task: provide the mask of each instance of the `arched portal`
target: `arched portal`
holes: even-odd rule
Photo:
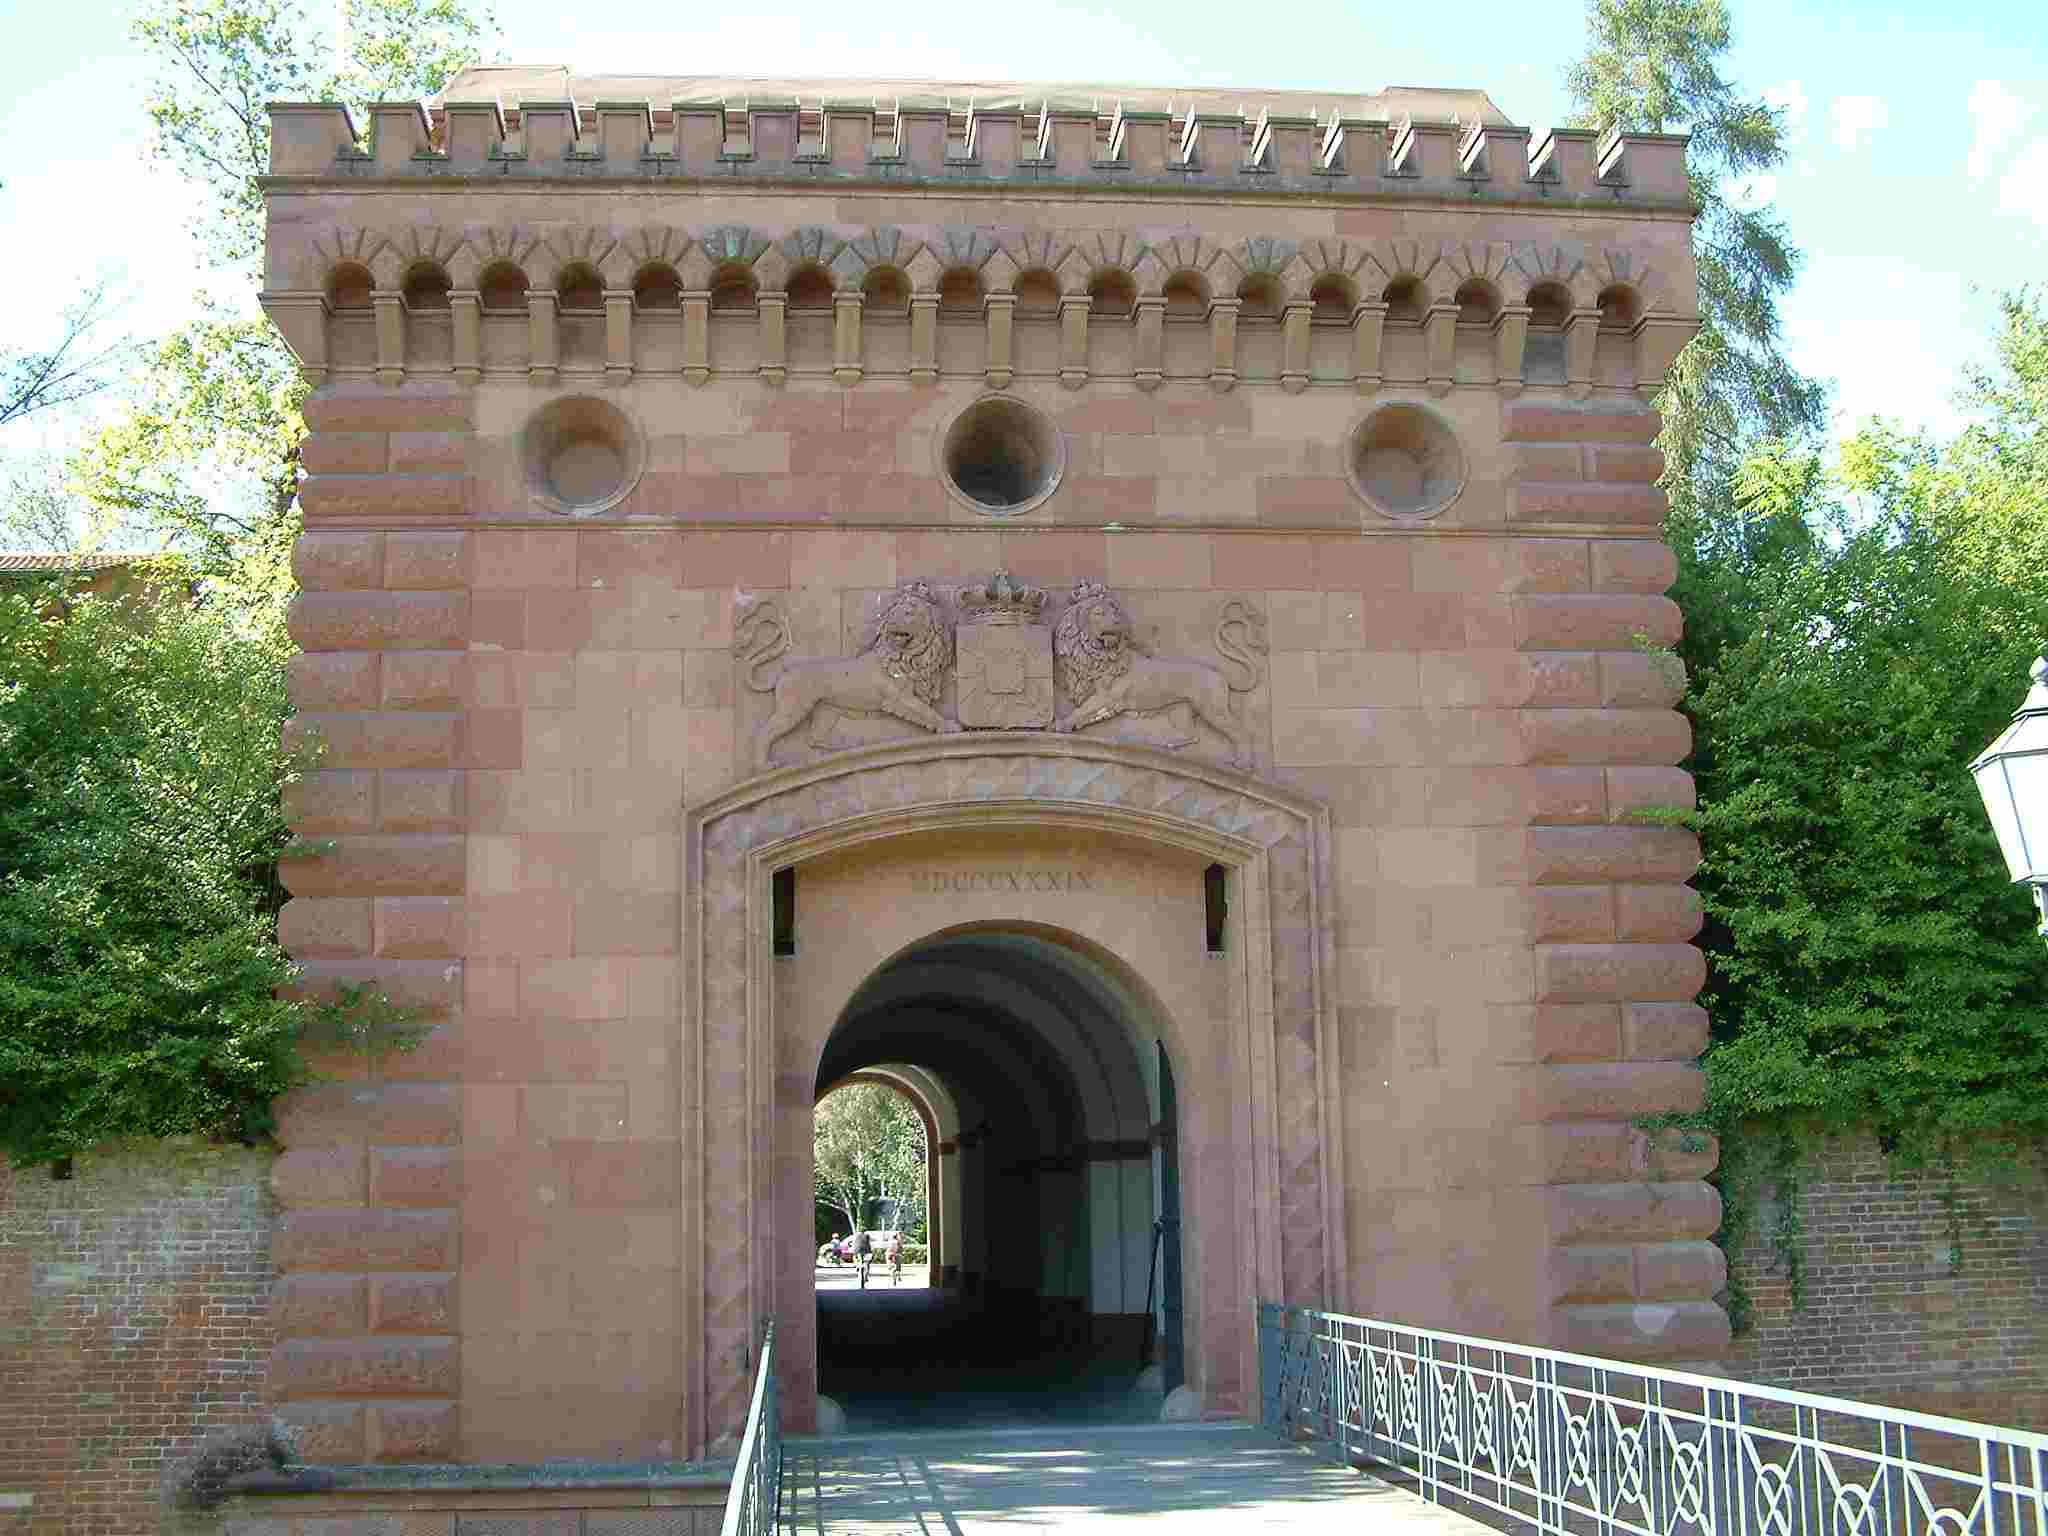
[[[816,1096],[818,1104],[840,1087],[857,1082],[875,1082],[895,1089],[912,1104],[925,1128],[926,1200],[929,1247],[930,1284],[941,1287],[957,1281],[957,1186],[949,1193],[942,1180],[945,1157],[956,1149],[961,1124],[955,1094],[940,1076],[905,1061],[869,1064],[858,1071],[829,1082],[821,1075]],[[950,1278],[944,1271],[949,1252],[955,1272]]]
[[[883,963],[852,995],[823,1045],[818,1086],[872,1078],[871,1064],[898,1061],[945,1085],[964,1122],[940,1160],[951,1203],[939,1202],[942,1228],[958,1228],[956,1277],[944,1294],[907,1298],[875,1289],[820,1293],[817,1349],[820,1389],[867,1413],[913,1413],[920,1422],[965,1415],[1122,1415],[1159,1409],[1156,1400],[1132,1390],[1162,1336],[1152,1237],[1172,1139],[1153,1136],[1161,1115],[1155,1064],[1164,1048],[1159,1006],[1142,982],[1070,928],[1050,929],[1016,923],[942,928]],[[826,856],[800,867],[798,932],[805,911],[894,863],[961,856],[960,839],[908,833],[897,845]],[[1190,855],[1164,859],[1160,875],[1185,887],[1158,927],[1186,927],[1181,943],[1192,958],[1200,942],[1191,904],[1202,872]],[[971,839],[970,849],[1035,871],[1041,883],[1070,884],[1074,870],[1046,868],[1030,839]],[[1108,838],[1071,844],[1079,859],[1144,857]]]
[[[1255,1299],[1343,1305],[1343,1169],[1335,1134],[1336,1039],[1328,988],[1327,816],[1313,802],[1248,775],[1137,746],[1024,732],[980,732],[889,743],[762,775],[685,812],[683,1062],[687,1154],[682,1335],[702,1341],[683,1411],[683,1439],[695,1455],[735,1432],[744,1419],[755,1333],[763,1317],[777,1318],[786,1426],[810,1428],[817,1392],[810,1242],[810,1113],[829,1041],[902,977],[890,965],[913,955],[918,968],[977,961],[968,991],[1017,985],[979,960],[1028,938],[1033,976],[1117,994],[1127,1050],[1136,1018],[1167,1046],[1179,1099],[1179,1160],[1187,1234],[1185,1273],[1187,1383],[1210,1414],[1245,1413],[1256,1388]],[[1042,1062],[1039,1123],[1084,1127],[1105,1108],[1067,1056],[1066,1110],[1054,1112],[1059,1075]],[[1221,949],[1205,943],[1205,872],[1212,863],[1227,871],[1229,921]],[[773,938],[774,881],[796,870],[795,954],[778,954]],[[972,1212],[963,1210],[962,1271],[975,1250]]]

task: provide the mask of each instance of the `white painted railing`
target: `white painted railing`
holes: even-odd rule
[[[1411,1475],[1422,1497],[1563,1536],[2048,1536],[2048,1436],[1379,1321],[1269,1304],[1259,1307],[1262,1420],[1288,1439],[1311,1441],[1348,1464],[1373,1463]]]
[[[728,1493],[721,1536],[772,1536],[777,1528],[782,1461],[782,1445],[774,1357],[774,1323],[770,1319],[763,1326],[755,1383],[746,1425]]]

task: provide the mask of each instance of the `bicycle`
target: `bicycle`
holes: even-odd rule
[[[861,1253],[857,1257],[859,1284],[860,1288],[865,1289],[869,1280],[873,1257],[871,1253]]]

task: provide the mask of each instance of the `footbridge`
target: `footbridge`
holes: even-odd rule
[[[1260,1306],[1260,1422],[915,1430],[784,1439],[778,1428],[772,1327],[765,1332],[748,1424],[724,1517],[724,1536],[1012,1536],[1020,1527],[1096,1533],[1365,1531],[1377,1536],[1475,1536],[1484,1531],[1571,1536],[2048,1536],[2048,1435],[1323,1312]]]

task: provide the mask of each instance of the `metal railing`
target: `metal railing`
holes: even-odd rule
[[[2048,1536],[2048,1435],[1318,1311],[1265,1304],[1259,1310],[1262,1421],[1285,1438],[1310,1441],[1347,1464],[1375,1463],[1413,1476],[1418,1494],[1486,1519],[1488,1511],[1543,1533],[1608,1536]]]
[[[772,1536],[777,1529],[782,1463],[782,1443],[774,1355],[774,1324],[772,1319],[763,1324],[755,1383],[744,1433],[730,1483],[722,1527],[722,1536]]]

